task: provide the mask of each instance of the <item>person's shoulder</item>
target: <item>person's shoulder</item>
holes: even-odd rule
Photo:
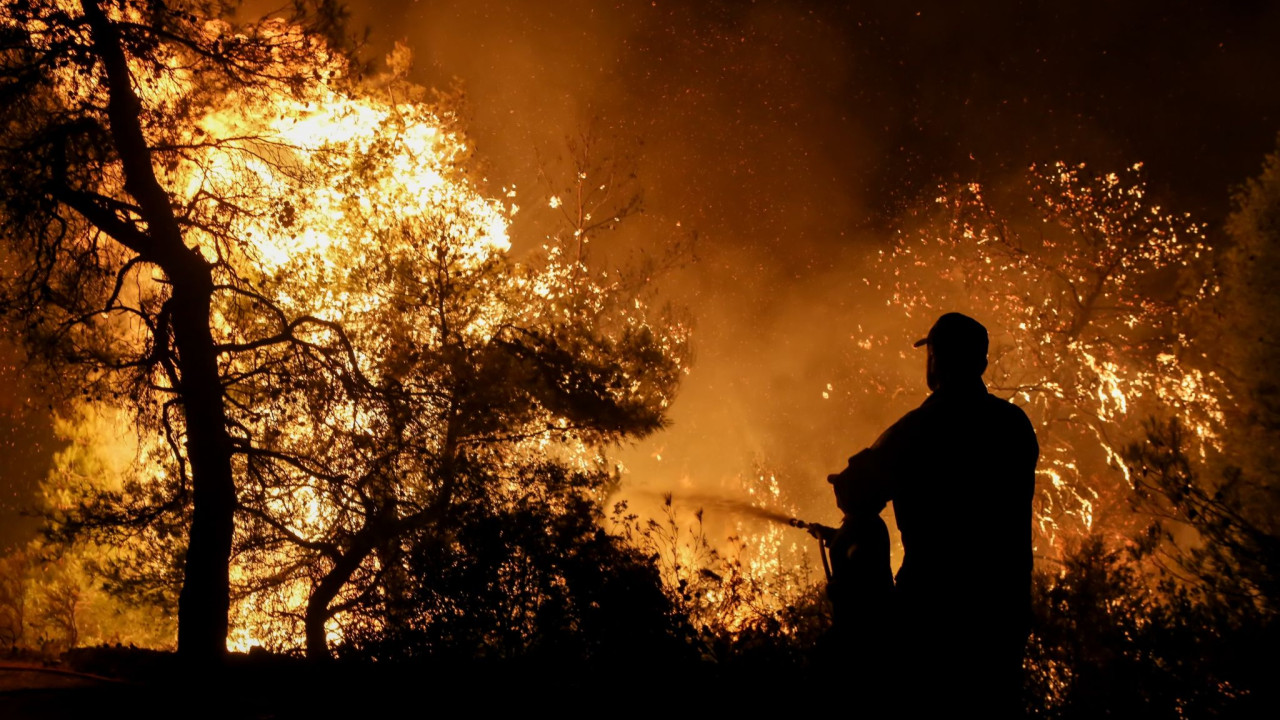
[[[985,400],[992,412],[997,412],[1011,418],[1016,418],[1030,422],[1028,417],[1024,410],[1020,406],[1009,400],[1000,397],[991,393],[987,393]]]
[[[937,409],[926,400],[921,405],[907,412],[896,422],[889,429],[890,432],[896,430],[903,431],[919,427],[928,423],[931,416],[937,414]]]
[[[1022,407],[1010,401],[988,393],[986,401],[990,413],[997,418],[1000,423],[1007,427],[1014,428],[1028,432],[1033,438],[1035,434],[1034,425]]]
[[[921,406],[909,411],[883,431],[870,448],[877,450],[882,450],[889,446],[896,444],[897,442],[914,434],[915,430],[920,427],[923,419],[922,411],[925,407]]]
[[[985,397],[986,403],[1002,412],[1017,416],[1018,415],[1025,417],[1026,415],[1022,408],[1010,400],[1005,399],[992,393],[988,392]]]

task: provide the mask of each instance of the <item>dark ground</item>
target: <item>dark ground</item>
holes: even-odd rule
[[[73,651],[53,665],[31,660],[0,660],[0,718],[7,720],[60,720],[64,718],[242,718],[246,719],[428,717],[444,714],[527,714],[533,710],[580,715],[683,715],[689,712],[789,712],[815,710],[824,695],[814,674],[796,666],[759,665],[726,667],[703,663],[690,666],[650,663],[571,666],[531,662],[483,662],[377,665],[338,662],[322,664],[264,654],[233,655],[225,668],[211,672],[186,671],[173,654],[141,649],[92,648]]]

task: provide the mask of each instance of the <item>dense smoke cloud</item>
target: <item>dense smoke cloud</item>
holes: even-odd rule
[[[565,137],[590,126],[632,153],[648,213],[605,241],[650,248],[671,240],[675,223],[698,232],[697,261],[662,281],[673,299],[689,308],[696,320],[696,364],[673,411],[673,427],[626,457],[634,486],[678,493],[743,492],[737,480],[761,461],[784,476],[783,491],[805,513],[828,520],[833,512],[823,478],[897,414],[924,396],[923,373],[918,396],[886,398],[883,408],[849,408],[825,384],[838,376],[854,336],[875,325],[914,322],[922,333],[932,318],[909,318],[866,291],[860,282],[866,261],[890,241],[894,218],[945,180],[1000,182],[1032,163],[1062,159],[1111,169],[1144,160],[1155,187],[1169,203],[1213,222],[1225,212],[1229,186],[1252,173],[1280,127],[1280,103],[1262,87],[1280,61],[1267,39],[1280,14],[1264,5],[1229,9],[1091,4],[1035,9],[1018,3],[831,6],[825,3],[520,2],[495,4],[454,1],[353,7],[354,24],[369,24],[374,53],[401,39],[415,52],[417,80],[438,88],[457,80],[467,93],[467,125],[491,181],[517,185],[525,206],[512,231],[518,242],[534,243],[548,231],[537,178],[541,164],[552,167]]]
[[[834,5],[815,2],[520,1],[426,0],[353,4],[352,27],[370,27],[368,55],[378,58],[400,40],[415,53],[414,79],[429,87],[465,90],[464,122],[492,191],[515,185],[521,207],[511,232],[519,247],[532,248],[553,228],[539,174],[563,175],[564,137],[590,129],[632,160],[647,212],[601,240],[617,248],[654,252],[696,230],[695,260],[660,280],[672,301],[688,308],[695,320],[696,363],[672,412],[673,427],[624,455],[635,487],[681,493],[740,492],[736,479],[761,461],[783,474],[785,494],[813,519],[830,521],[834,512],[823,478],[889,420],[924,396],[923,373],[918,396],[890,398],[879,408],[845,408],[825,385],[840,372],[852,336],[872,325],[914,323],[922,333],[932,318],[908,318],[860,289],[863,264],[890,241],[893,218],[945,180],[998,180],[1034,161],[1066,160],[1113,168],[1144,160],[1155,187],[1174,205],[1216,222],[1226,211],[1229,186],[1254,173],[1280,127],[1280,99],[1269,85],[1280,73],[1280,10],[1270,3],[1236,3],[1231,8],[1092,3],[1028,7],[1015,2]],[[4,470],[5,497],[20,496],[43,471],[47,450]],[[5,442],[29,437],[48,421],[6,410]]]

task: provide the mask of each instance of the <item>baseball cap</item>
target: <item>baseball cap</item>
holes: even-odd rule
[[[929,345],[937,353],[952,356],[968,356],[985,360],[987,356],[989,341],[988,333],[985,327],[975,319],[957,312],[951,312],[940,316],[930,330],[927,336],[914,343],[914,347]]]

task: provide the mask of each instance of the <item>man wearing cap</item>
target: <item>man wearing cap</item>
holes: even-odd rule
[[[895,580],[891,626],[897,707],[932,712],[980,711],[988,718],[1020,715],[1021,668],[1030,615],[1032,497],[1039,450],[1032,424],[1020,408],[987,392],[981,377],[987,366],[988,333],[979,322],[958,312],[941,315],[926,337],[915,344],[927,347],[926,376],[930,397],[887,429],[872,446],[853,456],[844,472],[829,476],[847,520],[879,512],[891,501],[904,548],[903,562]]]

